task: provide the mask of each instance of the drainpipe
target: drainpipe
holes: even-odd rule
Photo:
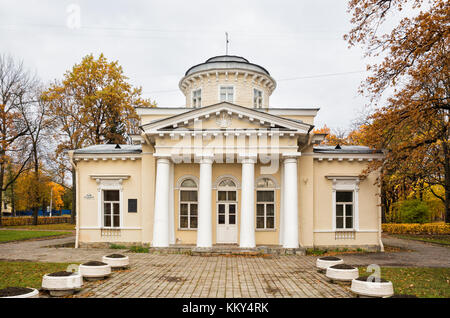
[[[382,230],[382,215],[381,196],[381,191],[379,191],[378,196],[378,225],[379,227],[378,236],[380,248],[381,253],[382,252],[384,252],[384,246],[382,242],[381,236]]]
[[[76,182],[76,189],[77,193],[76,197],[78,200],[79,192],[79,179],[78,170],[76,165],[73,160],[73,151],[69,151],[68,153],[69,155],[69,159],[72,166],[75,170]],[[76,201],[78,201],[76,205],[76,231],[75,244],[75,248],[78,248],[79,246],[79,200]]]

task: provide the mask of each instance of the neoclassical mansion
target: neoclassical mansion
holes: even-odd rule
[[[249,249],[266,246],[294,249],[316,247],[357,247],[381,249],[381,212],[375,174],[361,176],[369,161],[382,159],[383,153],[364,147],[349,146],[335,147],[321,145],[326,135],[313,133],[314,119],[320,109],[314,108],[272,108],[268,101],[277,84],[266,69],[242,57],[225,55],[214,57],[187,70],[178,85],[186,98],[186,108],[136,108],[140,118],[140,135],[132,136],[132,145],[97,145],[70,152],[71,161],[76,170],[77,194],[77,246],[109,244],[141,244],[156,247],[184,246],[203,249],[226,245]]]

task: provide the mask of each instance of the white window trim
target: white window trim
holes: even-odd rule
[[[197,231],[198,229],[198,189],[199,183],[197,178],[193,176],[184,176],[178,180],[176,189],[179,190],[178,193],[178,230],[183,231]],[[182,202],[188,204],[188,227],[186,228],[181,227],[181,206]],[[192,203],[196,203],[197,205],[197,228],[191,228],[190,225],[190,220],[191,212],[190,208]],[[197,201],[181,201],[181,191],[195,191],[193,190],[197,191]],[[195,182],[197,186],[195,188],[193,187],[181,187],[181,185],[186,179],[191,179]]]
[[[264,108],[264,90],[256,86],[253,86],[252,94],[253,96],[253,100],[252,98],[253,104],[253,108],[257,109],[261,109]],[[261,96],[261,107],[255,107],[254,102],[255,94],[254,90],[257,90],[261,92],[262,93]]]
[[[279,189],[278,184],[275,179],[275,178],[269,175],[262,175],[256,179],[255,183],[256,195],[255,199],[256,203],[255,216],[255,230],[258,231],[276,231],[277,227],[276,217],[277,211],[276,205],[277,199],[277,191],[275,190]],[[257,192],[259,191],[273,191],[274,193],[274,201],[270,202],[259,202],[257,199]],[[258,216],[257,215],[257,205],[259,204],[264,204],[265,208],[264,215],[264,228],[259,228],[258,229],[256,220]],[[267,212],[266,208],[267,204],[273,204],[274,208],[274,227],[272,228],[267,228]],[[275,187],[265,188],[258,188],[256,185],[259,180],[264,178],[268,178],[274,182]]]
[[[219,177],[217,180],[217,184],[218,185],[212,188],[216,190],[216,226],[219,226],[219,204],[235,204],[236,211],[235,216],[235,224],[231,225],[234,226],[238,227],[239,219],[238,193],[238,185],[235,180],[236,178],[232,176],[227,175],[225,176]],[[236,200],[232,201],[231,200],[221,201],[219,199],[219,191],[232,191],[236,192]],[[234,182],[235,186],[234,187],[230,186],[219,186],[220,183],[227,179],[228,179]],[[229,214],[225,213],[225,216],[229,216]],[[229,220],[228,218],[228,222],[229,224]]]
[[[102,199],[102,213],[101,217],[102,227],[104,229],[120,229],[122,226],[122,221],[123,223],[122,216],[122,209],[121,204],[122,200],[121,199],[121,191],[116,189],[104,189],[101,191]],[[107,191],[119,191],[119,201],[107,201],[109,204],[113,203],[111,206],[111,210],[110,221],[112,225],[114,221],[114,217],[113,204],[118,202],[119,204],[119,221],[120,223],[118,227],[116,226],[110,226],[108,227],[104,225],[105,221],[105,207],[104,192]]]
[[[219,85],[218,94],[218,99],[219,103],[226,102],[232,103],[235,104],[237,94],[235,85],[231,84],[222,84],[224,85]],[[233,89],[233,101],[221,101],[221,88],[223,88],[224,87],[232,87]]]
[[[327,176],[327,179],[332,180],[332,216],[332,228],[334,232],[345,231],[359,231],[359,185],[360,181],[359,177],[339,177]],[[336,191],[352,191],[354,203],[353,210],[354,219],[353,220],[353,229],[336,229]]]
[[[123,205],[123,188],[122,184],[124,179],[128,179],[129,176],[120,177],[116,179],[116,178],[108,176],[103,178],[99,177],[95,178],[97,184],[98,212],[97,210],[98,226],[101,229],[124,229],[124,222],[123,218],[124,212]],[[120,199],[119,207],[120,223],[120,227],[104,227],[103,210],[103,190],[119,190],[119,201]]]
[[[201,108],[202,106],[203,100],[202,91],[203,93],[202,87],[197,87],[199,88],[192,89],[191,92],[191,108]],[[194,92],[200,90],[200,96],[201,100],[200,102],[200,106],[196,107],[194,107],[194,102],[193,104],[194,98]]]

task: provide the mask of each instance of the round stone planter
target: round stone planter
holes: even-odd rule
[[[0,298],[39,298],[39,292],[37,289],[31,288],[11,287],[7,287],[9,288],[1,289],[0,292]]]
[[[54,273],[43,275],[42,285],[42,289],[48,290],[51,296],[61,296],[70,295],[81,288],[83,281],[82,277],[80,273],[64,272],[58,272]]]
[[[326,277],[330,279],[331,281],[350,282],[354,279],[358,278],[359,274],[358,269],[355,267],[350,265],[344,264],[338,264],[328,267],[326,270]]]
[[[322,257],[317,259],[316,261],[316,265],[317,269],[321,272],[325,272],[328,267],[335,265],[342,264],[344,261],[341,259],[337,257],[332,256],[328,256],[326,257]]]
[[[112,254],[104,256],[103,255],[102,261],[105,263],[110,265],[112,269],[127,268],[129,265],[129,260],[128,256],[123,255],[119,254]]]
[[[79,272],[84,279],[89,280],[100,280],[108,277],[111,273],[111,266],[108,264],[102,262],[94,261],[90,261],[85,263],[84,263],[79,266]]]
[[[366,277],[361,277],[352,280],[351,291],[359,297],[390,297],[394,295],[394,292],[392,282],[382,279],[378,282],[374,281],[375,282],[368,282]]]

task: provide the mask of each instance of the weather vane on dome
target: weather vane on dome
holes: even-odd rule
[[[226,55],[228,55],[229,41],[230,43],[229,38],[228,32],[225,32],[226,36]]]

